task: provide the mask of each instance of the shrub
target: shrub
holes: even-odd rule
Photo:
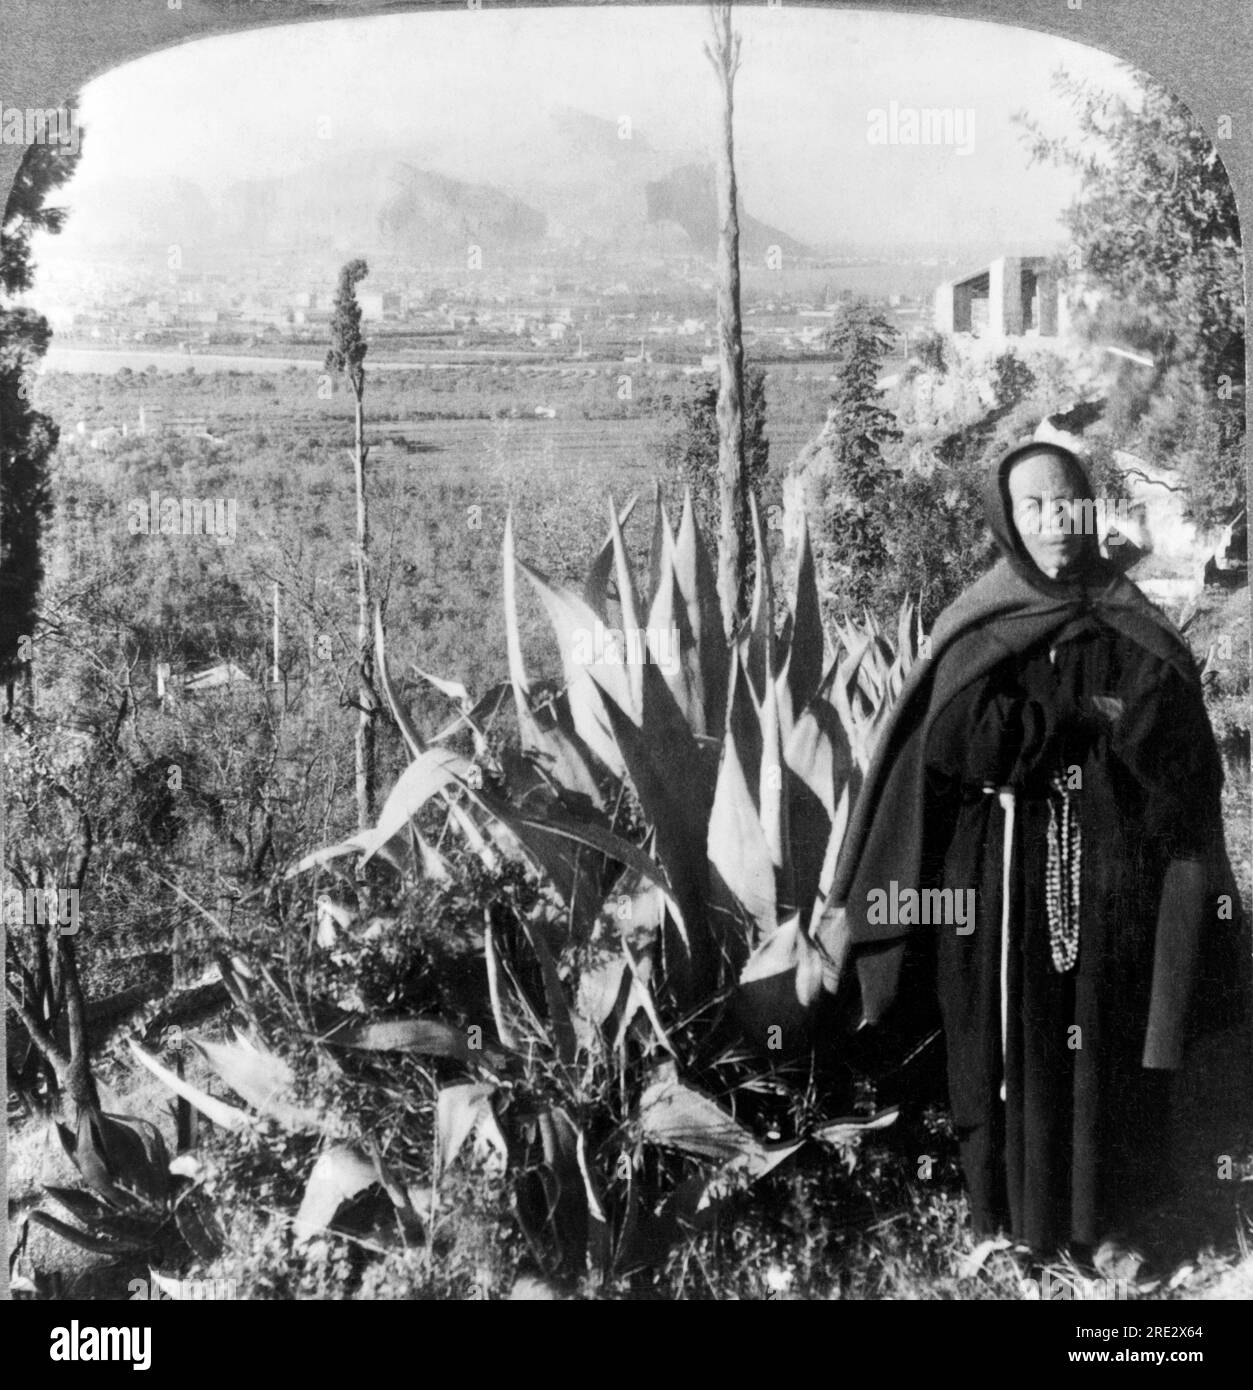
[[[1005,409],[1011,409],[1024,401],[1036,386],[1035,374],[1013,349],[1009,348],[995,358],[992,365],[992,387],[997,405]]]

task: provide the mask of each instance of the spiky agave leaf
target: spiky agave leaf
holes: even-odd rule
[[[498,682],[465,709],[460,712],[431,737],[430,743],[443,743],[468,728],[474,737],[476,748],[476,756],[481,756],[493,723],[511,692],[510,682]]]
[[[543,1252],[549,1272],[574,1276],[590,1271],[597,1277],[605,1274],[609,1248],[608,1225],[587,1160],[585,1135],[563,1107],[551,1106],[541,1109],[535,1117],[539,1151],[518,1178],[516,1210],[532,1249]]]
[[[466,1065],[480,1060],[493,1068],[508,1064],[509,1055],[498,1048],[478,1043],[463,1029],[436,1018],[399,1018],[365,1023],[342,1022],[324,1036],[324,1041],[333,1046],[371,1052],[408,1052],[447,1058]]]
[[[487,1156],[490,1166],[503,1173],[508,1161],[508,1146],[491,1102],[499,1089],[494,1085],[482,1083],[468,1083],[444,1087],[438,1092],[436,1123],[439,1142],[439,1176],[444,1175],[472,1135],[480,1152]]]
[[[516,565],[511,514],[506,521],[503,555],[507,655],[522,748],[543,769],[551,784],[568,795],[586,799],[592,806],[603,810],[604,800],[592,750],[577,731],[573,701],[585,698],[584,693],[564,691],[556,699],[540,704],[536,702],[525,670],[516,604]],[[585,597],[603,587],[590,575]],[[612,560],[612,538],[601,551]],[[623,516],[629,516],[634,502],[624,509]],[[588,599],[594,611],[599,611],[597,604]]]
[[[139,1234],[132,1238],[104,1234],[91,1229],[81,1230],[40,1209],[29,1212],[28,1220],[51,1231],[77,1247],[93,1253],[114,1257],[130,1254],[140,1254],[150,1250],[153,1244],[151,1233]]]
[[[318,1157],[310,1174],[293,1227],[293,1234],[298,1243],[308,1242],[329,1226],[344,1205],[379,1182],[374,1164],[356,1149],[345,1146],[337,1146],[326,1150]]]
[[[707,882],[705,832],[713,799],[714,771],[708,750],[697,741],[657,668],[649,663],[640,668],[641,716],[635,720],[614,695],[608,683],[600,686],[603,708],[647,825],[656,832],[656,856],[664,869],[686,927],[691,931],[701,920]],[[601,667],[594,670],[598,686],[601,681]]]
[[[762,735],[762,758],[760,770],[760,787],[758,799],[762,829],[779,879],[779,889],[785,900],[792,892],[791,856],[787,851],[787,799],[784,782],[783,743],[777,683],[771,678],[766,684],[759,715]]]
[[[704,711],[703,728],[694,731],[719,737],[723,728],[729,675],[727,638],[723,631],[721,611],[713,568],[696,524],[691,494],[689,488],[685,493],[683,510],[672,556],[675,578],[687,612],[687,628],[691,634],[699,682],[699,708]]]
[[[825,642],[820,609],[815,567],[807,523],[802,521],[797,571],[791,615],[792,619],[787,650],[786,677],[792,713],[797,714],[806,708],[817,693],[823,679]]]
[[[419,757],[427,750],[427,744],[418,731],[391,681],[386,652],[385,637],[380,608],[375,608],[375,624],[376,663],[380,682],[393,717],[414,759]],[[440,789],[451,818],[461,831],[467,842],[489,871],[494,871],[499,867],[500,856],[459,804],[447,796],[446,789]],[[334,856],[330,851],[308,856],[291,873],[299,873]],[[334,854],[348,853],[359,847],[354,836],[334,848]],[[366,845],[382,853],[382,846]],[[398,867],[405,867],[402,860]],[[409,850],[413,847],[410,839]]]
[[[291,1130],[323,1131],[325,1123],[321,1116],[295,1103],[293,1097],[295,1075],[290,1065],[275,1052],[258,1046],[241,1033],[231,1042],[219,1042],[204,1038],[190,1038],[212,1068],[233,1091],[260,1112],[269,1116]]]
[[[823,864],[828,853],[838,807],[846,792],[854,764],[848,737],[832,705],[820,696],[802,711],[782,752],[788,802],[788,845],[792,877],[793,898],[791,904],[806,922],[820,888]]]
[[[564,693],[551,701],[529,710],[522,720],[522,743],[524,749],[556,795],[569,806],[583,803],[600,812],[606,808],[606,800],[596,762],[587,746],[575,730],[568,700]]]
[[[822,985],[822,965],[821,956],[809,938],[799,915],[794,915],[781,925],[755,950],[740,975],[741,987],[788,977],[797,1002],[803,1010],[808,1010],[818,999]],[[763,1020],[782,1022],[787,1007],[761,1009],[762,992],[756,991],[754,1001],[755,1011]]]
[[[399,839],[407,841],[406,829],[419,813],[436,794],[457,783],[465,784],[469,780],[471,763],[463,756],[445,748],[428,748],[415,758],[403,772],[384,803],[377,823],[370,835],[372,846],[365,855],[367,860]]]
[[[408,710],[400,699],[391,680],[386,651],[385,635],[380,608],[376,605],[374,614],[375,624],[375,644],[376,664],[379,680],[393,717],[409,749],[411,756],[416,758],[425,750],[425,744],[413,722]]]
[[[740,740],[729,730],[724,746],[707,834],[707,855],[710,867],[711,909],[733,947],[733,956],[741,959],[762,935],[771,933],[777,924],[777,900],[775,866],[771,848],[743,761]],[[736,688],[747,687],[747,677],[733,673],[732,709],[736,708]],[[759,769],[765,762],[759,757]]]
[[[557,639],[573,725],[580,738],[612,774],[621,776],[624,768],[619,751],[609,728],[597,688],[598,684],[610,691],[620,707],[634,712],[631,681],[623,665],[602,661],[596,665],[598,680],[591,677],[597,627],[604,628],[603,620],[580,596],[568,589],[552,584],[542,572],[521,561],[516,562],[539,595]]]
[[[845,731],[858,767],[863,774],[868,769],[873,747],[873,732],[870,719],[866,713],[867,701],[859,688],[860,668],[868,658],[871,649],[869,642],[858,642],[854,639],[853,645],[837,663],[832,679],[827,684],[827,693]]]
[[[187,1100],[209,1119],[223,1128],[233,1131],[241,1131],[257,1125],[257,1119],[244,1110],[210,1095],[178,1075],[144,1050],[132,1039],[129,1043],[132,1055],[170,1089]]]
[[[542,931],[530,920],[523,925],[527,938],[539,963],[549,1026],[554,1051],[558,1060],[567,1066],[574,1062],[577,1049],[577,1040],[572,1011],[564,990],[551,949]]]
[[[611,612],[608,586],[615,567],[615,550],[612,531],[606,538],[590,565],[584,582],[583,597],[588,606],[608,625],[612,625],[616,615]],[[633,496],[617,515],[618,528],[625,527],[637,504],[637,498]]]
[[[169,1192],[168,1154],[160,1133],[150,1122],[131,1116],[105,1113],[92,1105],[81,1110],[76,1133],[73,1160],[84,1182],[114,1209],[125,1210],[137,1206],[161,1206]]]
[[[624,937],[622,941],[623,953],[632,977],[632,990],[631,1001],[646,1017],[657,1041],[675,1060],[678,1054],[658,1010],[652,987],[653,956],[639,951]],[[629,1003],[627,1012],[633,1012]]]
[[[43,1190],[82,1224],[88,1225],[110,1214],[112,1210],[109,1204],[100,1197],[88,1192],[60,1186],[45,1184]]]
[[[780,1145],[766,1146],[708,1096],[670,1074],[664,1074],[645,1090],[639,1104],[638,1121],[642,1137],[648,1142],[718,1162],[720,1166],[716,1177],[725,1183],[734,1176],[751,1182],[761,1177],[799,1149],[803,1141],[790,1141]],[[705,1178],[705,1200],[697,1205],[705,1205],[715,1195]]]
[[[488,913],[487,917],[484,934],[485,960],[490,1003],[498,1039],[505,1048],[515,1051],[520,1047],[521,1037],[510,1007],[508,984],[495,940],[495,933]]]
[[[675,701],[693,734],[699,736],[705,734],[705,718],[701,690],[700,655],[679,584],[674,561],[674,541],[662,510],[659,514],[659,533],[654,539],[661,552],[656,559],[657,572],[652,585],[647,632],[649,652],[652,661],[661,671]]]
[[[664,568],[672,567],[671,553],[674,547],[674,537],[662,496],[660,480],[654,484],[654,514],[648,554],[648,584],[647,595],[650,603],[657,593]]]
[[[631,699],[626,708],[633,713],[642,713],[643,691],[642,679],[647,659],[644,630],[640,621],[640,600],[616,509],[611,498],[609,504],[610,526],[622,632],[626,643],[626,650],[623,654],[624,668]]]

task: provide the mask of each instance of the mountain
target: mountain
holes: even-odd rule
[[[233,184],[221,194],[217,234],[243,245],[271,248],[310,246],[362,254],[396,251],[424,258],[463,257],[470,242],[511,251],[541,242],[546,230],[545,214],[498,188],[429,171],[386,151],[377,155],[354,154],[282,178]]]
[[[695,160],[691,151],[659,150],[640,129],[561,105],[550,111],[541,146],[547,157],[541,169],[512,149],[491,176],[543,209],[557,238],[578,243],[583,249],[634,250],[713,257],[717,246],[717,209],[713,167]],[[747,257],[763,257],[768,246],[778,245],[790,256],[811,255],[810,249],[789,235],[750,216],[740,199],[741,252]]]
[[[440,261],[462,258],[470,242],[507,255],[544,248],[586,254],[714,255],[718,222],[712,170],[687,151],[660,150],[642,131],[568,107],[558,107],[487,138],[416,142],[390,148],[336,146],[319,162],[268,178],[201,185],[190,178],[75,183],[70,229],[95,245],[142,247],[214,244],[222,250],[366,255],[391,252]],[[808,249],[783,232],[759,221],[741,206],[741,244],[744,257],[757,259],[773,244],[795,257]]]
[[[674,157],[656,149],[642,132],[568,107],[559,107],[549,112],[540,143],[529,151],[508,151],[506,168],[491,171],[500,184],[544,209],[554,240],[587,253],[641,249],[657,251],[682,250],[681,246],[668,247],[649,224],[645,186],[672,166]],[[542,149],[542,162],[535,158]]]
[[[544,238],[547,222],[545,215],[524,202],[487,185],[470,183],[400,164],[393,174],[395,190],[377,212],[377,227],[388,248],[418,254],[462,254],[470,243],[515,249],[536,244]]]
[[[714,171],[708,166],[689,164],[674,170],[663,178],[649,183],[645,189],[650,222],[673,222],[686,234],[696,252],[712,258],[716,252],[718,236],[717,196]],[[812,255],[811,249],[778,229],[757,220],[746,212],[742,198],[737,198],[741,258],[754,261],[763,260],[770,247],[777,246],[788,257]]]

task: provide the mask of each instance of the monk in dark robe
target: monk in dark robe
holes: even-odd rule
[[[1222,770],[1191,654],[1179,633],[1099,551],[1091,484],[1073,453],[1035,441],[1009,451],[988,482],[986,511],[1003,558],[936,622],[930,658],[915,668],[881,740],[856,809],[819,939],[839,989],[855,982],[864,1021],[875,1025],[899,1013],[898,993],[917,990],[918,933],[923,932],[946,1042],[950,1101],[977,1235],[1005,1233],[1044,1259],[1067,1247],[1081,1259],[1167,1191],[1170,1084],[1188,1041],[1206,1028],[1247,1029],[1250,991],[1248,939],[1225,851],[1220,811]],[[925,908],[884,914],[914,888]]]

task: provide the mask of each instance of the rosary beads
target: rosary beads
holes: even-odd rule
[[[1047,836],[1046,902],[1052,963],[1057,973],[1064,973],[1073,967],[1077,959],[1079,942],[1080,880],[1082,856],[1082,837],[1076,809],[1060,776],[1054,776],[1052,784],[1059,797],[1049,797],[1049,820]]]

